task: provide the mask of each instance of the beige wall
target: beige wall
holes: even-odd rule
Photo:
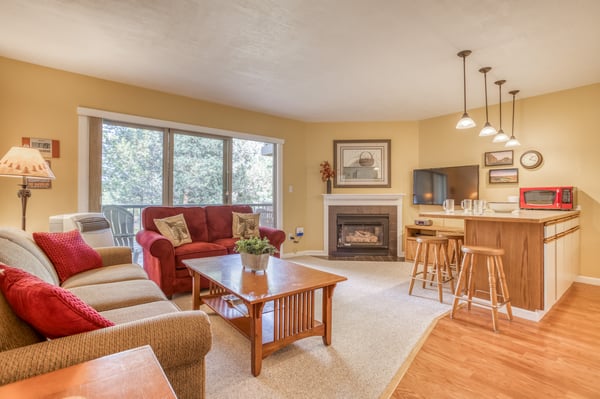
[[[421,208],[410,205],[412,186],[412,169],[419,167],[448,166],[478,163],[483,165],[483,153],[504,148],[478,136],[476,129],[464,132],[453,129],[458,115],[444,116],[421,121],[356,123],[305,123],[163,93],[0,58],[0,156],[12,146],[21,144],[21,137],[40,137],[61,140],[61,157],[53,160],[52,167],[57,177],[51,190],[34,190],[28,209],[28,231],[48,230],[48,215],[77,211],[77,121],[76,108],[80,106],[229,130],[281,138],[285,140],[283,189],[284,209],[284,229],[291,234],[297,226],[305,227],[305,237],[297,244],[286,242],[284,252],[317,251],[323,250],[322,201],[325,185],[320,179],[319,165],[322,160],[333,161],[333,139],[391,139],[392,157],[392,187],[385,189],[334,189],[334,193],[406,193],[403,218],[405,223],[411,223]],[[582,275],[600,278],[600,271],[592,257],[592,248],[600,243],[600,181],[596,174],[600,169],[600,158],[597,154],[600,142],[597,126],[597,111],[600,107],[600,84],[517,101],[515,132],[522,144],[515,152],[515,165],[520,171],[520,185],[525,186],[574,184],[578,189],[579,203],[582,207]],[[16,196],[18,180],[0,176],[0,224],[20,227],[20,203]],[[486,168],[482,167],[480,179],[481,198],[499,201],[518,192],[518,185],[488,185]],[[518,157],[526,149],[536,149],[544,155],[545,161],[540,169],[532,171],[519,168]],[[511,103],[503,105],[503,129],[510,134]],[[470,111],[481,127],[483,109]],[[497,124],[497,105],[490,108],[491,122]]]
[[[219,105],[117,83],[0,58],[0,156],[4,155],[11,146],[21,145],[21,137],[38,137],[59,140],[61,149],[60,158],[52,159],[52,168],[56,176],[51,190],[33,190],[27,211],[27,231],[42,231],[48,229],[48,216],[77,211],[77,171],[78,119],[76,111],[79,106],[228,130],[281,138],[285,140],[284,151],[284,186],[291,184],[297,187],[293,195],[284,190],[284,221],[288,219],[295,224],[300,223],[305,213],[304,192],[306,177],[296,166],[305,162],[304,147],[306,125],[301,122]],[[21,204],[16,196],[18,179],[0,176],[0,220],[2,225],[20,227]]]
[[[483,152],[505,149],[502,144],[493,144],[489,138],[478,137],[478,128],[458,132],[454,127],[459,115],[451,115],[419,121],[419,162],[421,167],[445,166],[480,163],[480,198],[490,201],[506,201],[508,195],[518,195],[518,186],[573,185],[577,187],[578,202],[582,209],[581,226],[581,275],[600,278],[600,267],[595,258],[595,249],[600,243],[600,179],[597,175],[600,171],[598,112],[600,108],[600,84],[578,88],[521,100],[517,97],[515,117],[515,135],[522,145],[514,149],[514,167],[519,168],[519,184],[488,184],[488,168],[483,166]],[[520,166],[519,156],[528,149],[540,150],[544,158],[542,166],[535,170],[526,170]],[[503,106],[503,130],[510,135],[511,131],[512,103],[507,101]],[[469,112],[481,128],[485,115],[482,109]],[[498,127],[498,107],[493,105],[490,109],[490,122]]]
[[[306,138],[305,161],[300,167],[306,176],[307,181],[304,200],[306,204],[306,212],[304,225],[305,235],[298,244],[288,244],[286,248],[290,251],[317,250],[323,250],[323,195],[326,191],[326,184],[320,180],[319,166],[322,161],[329,161],[333,166],[333,140],[372,139],[391,139],[391,188],[379,188],[375,189],[359,188],[333,188],[332,193],[337,194],[364,193],[400,193],[407,194],[404,203],[411,191],[411,171],[418,165],[418,122],[362,122],[360,123],[312,123],[308,125]],[[404,215],[409,208],[405,205]]]

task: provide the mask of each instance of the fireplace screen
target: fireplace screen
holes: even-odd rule
[[[389,240],[389,217],[386,215],[343,215],[339,214],[337,217],[337,244],[338,250],[349,249],[359,249],[363,252],[371,248],[378,250],[383,249],[387,249]]]

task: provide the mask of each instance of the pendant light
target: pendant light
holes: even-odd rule
[[[513,102],[512,106],[513,110],[512,119],[512,124],[511,135],[510,139],[506,142],[505,147],[513,147],[520,146],[520,142],[518,141],[514,135],[514,128],[515,106],[515,97],[518,92],[519,94],[519,90],[513,90],[509,92],[513,97]]]
[[[489,67],[484,67],[480,69],[479,68],[479,72],[483,73],[484,77],[485,104],[486,117],[486,121],[478,136],[482,137],[495,135],[497,132],[495,128],[489,123],[488,112],[488,108],[487,85],[487,73],[493,68]]]
[[[471,128],[476,126],[475,122],[471,118],[468,114],[466,110],[466,57],[471,54],[471,50],[462,50],[457,55],[463,59],[463,90],[464,108],[464,112],[461,118],[456,125],[456,129],[466,129]]]
[[[501,90],[501,86],[507,81],[505,80],[499,80],[495,82],[494,82],[499,88],[499,128],[496,134],[493,139],[493,143],[500,143],[505,142],[509,140],[509,137],[503,132],[502,127],[502,109]]]

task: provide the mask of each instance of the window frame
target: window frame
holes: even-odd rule
[[[273,211],[277,228],[281,229],[283,225],[283,206],[282,183],[283,153],[282,148],[285,140],[277,138],[187,124],[87,108],[77,107],[79,127],[78,170],[78,212],[88,212],[100,209],[99,184],[100,175],[97,163],[101,162],[99,154],[101,146],[102,119],[117,123],[128,124],[156,129],[168,129],[172,130],[166,134],[165,151],[173,151],[172,134],[196,134],[225,140],[226,145],[230,146],[233,138],[269,143],[274,145],[273,195]],[[172,186],[172,182],[163,185],[164,189],[163,198],[172,204],[172,192],[167,190]],[[225,180],[231,182],[231,172],[229,165],[225,171]],[[229,192],[224,192],[224,201],[231,202],[231,196]],[[170,172],[172,165],[165,165],[165,173]],[[172,159],[171,155],[166,159]]]

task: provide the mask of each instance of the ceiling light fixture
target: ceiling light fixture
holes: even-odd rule
[[[493,139],[493,143],[500,143],[505,142],[509,140],[509,137],[503,132],[502,127],[502,109],[501,90],[501,86],[507,81],[505,80],[499,80],[495,82],[494,82],[499,88],[499,128],[496,134]]]
[[[466,110],[466,57],[471,54],[471,50],[462,50],[457,55],[463,59],[463,90],[464,108],[464,112],[461,118],[456,125],[456,129],[466,129],[471,128],[476,126],[475,122],[471,118],[468,114]]]
[[[488,112],[488,107],[487,84],[487,73],[493,68],[489,67],[484,67],[480,69],[479,68],[479,72],[483,73],[484,77],[485,104],[486,120],[484,125],[479,134],[479,136],[491,136],[497,133],[496,129],[489,123]]]
[[[513,97],[513,102],[512,106],[513,110],[512,119],[512,124],[511,135],[510,140],[506,142],[505,147],[513,147],[520,146],[520,142],[518,141],[514,135],[514,129],[515,107],[515,97],[518,92],[519,94],[519,90],[513,90],[509,92]]]

